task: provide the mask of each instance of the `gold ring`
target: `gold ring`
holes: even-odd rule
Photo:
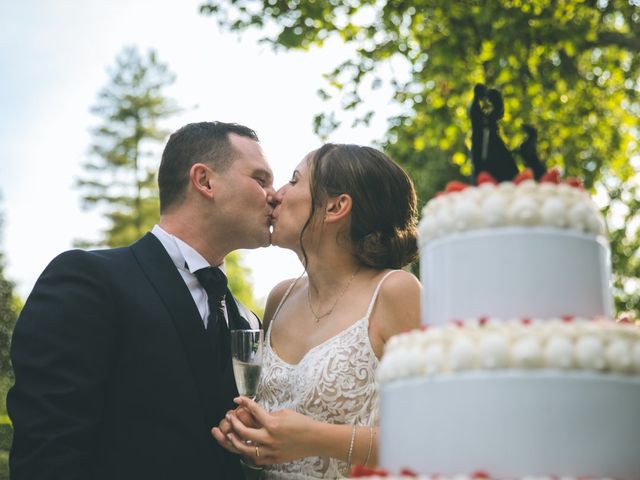
[[[257,445],[255,446],[256,458],[259,458],[260,456],[259,446]]]

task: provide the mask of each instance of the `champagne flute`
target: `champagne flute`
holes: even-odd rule
[[[246,396],[254,400],[256,395],[262,367],[263,347],[263,330],[230,330],[232,364],[234,375],[237,388],[240,395]]]

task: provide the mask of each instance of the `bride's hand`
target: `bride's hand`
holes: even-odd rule
[[[226,438],[230,441],[236,452],[250,458],[254,463],[260,465],[282,463],[314,455],[314,441],[313,428],[318,422],[300,413],[286,409],[270,413],[265,410],[255,402],[246,397],[238,397],[234,401],[249,412],[258,424],[257,428],[246,425],[237,415],[227,415],[233,431],[226,434]],[[251,443],[247,444],[248,439]]]
[[[245,425],[249,427],[257,427],[258,425],[248,409],[240,406],[233,410],[228,411],[217,427],[213,427],[211,431],[212,435],[219,444],[230,452],[238,454],[241,452],[234,448],[232,443],[226,436],[234,430],[231,422],[227,419],[232,417],[236,418]]]

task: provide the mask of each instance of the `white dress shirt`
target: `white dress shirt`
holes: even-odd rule
[[[210,265],[205,258],[189,245],[177,237],[167,232],[158,225],[155,225],[151,231],[160,241],[175,265],[189,290],[197,307],[206,329],[208,323],[209,309],[206,292],[197,279],[195,272],[200,269],[210,267]],[[252,328],[256,329],[260,328],[257,317],[239,302],[236,301],[240,315],[248,321]],[[225,304],[224,313],[228,325],[228,316]],[[224,271],[224,265],[222,264],[217,267]]]

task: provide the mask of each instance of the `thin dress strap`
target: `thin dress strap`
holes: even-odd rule
[[[287,289],[285,293],[281,299],[274,313],[274,314],[269,323],[269,330],[274,322],[282,306],[288,297],[293,288],[296,284],[298,280],[303,276],[301,275],[292,282]]]
[[[370,315],[373,309],[374,305],[379,293],[381,287],[383,283],[389,275],[393,274],[392,273],[400,271],[401,270],[391,270],[385,274],[379,282],[374,292],[367,311],[365,318],[369,318]]]

